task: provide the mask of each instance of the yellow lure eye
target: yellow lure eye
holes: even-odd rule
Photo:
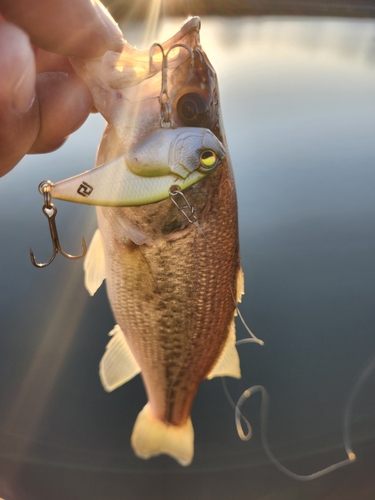
[[[201,166],[205,168],[209,168],[213,167],[216,163],[217,159],[217,156],[214,151],[210,150],[204,150],[200,155],[200,162]]]

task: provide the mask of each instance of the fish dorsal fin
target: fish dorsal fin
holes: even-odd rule
[[[124,384],[138,374],[141,370],[130,349],[123,333],[119,325],[115,325],[114,329],[108,334],[112,337],[106,347],[106,350],[100,362],[99,374],[103,386],[106,391],[110,392]]]
[[[215,377],[224,376],[230,376],[236,378],[241,378],[240,363],[238,353],[235,345],[236,339],[234,318],[230,327],[229,334],[226,343],[222,352],[216,364],[206,378],[210,380]]]
[[[84,266],[85,278],[84,280],[85,286],[91,296],[93,296],[102,283],[105,278],[105,259],[102,238],[99,228],[97,229],[93,237],[84,261]]]

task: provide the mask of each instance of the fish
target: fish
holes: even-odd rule
[[[221,114],[217,75],[200,43],[201,19],[193,16],[185,22],[177,33],[165,42],[154,47],[151,60],[149,51],[133,51],[121,54],[107,53],[104,57],[85,62],[73,61],[75,68],[90,88],[97,108],[108,122],[98,151],[96,165],[100,166],[132,155],[135,149],[166,127],[171,131],[205,129],[210,131],[223,147],[222,161],[214,170],[183,191],[182,203],[173,203],[170,198],[137,206],[105,206],[97,208],[98,225],[84,262],[86,288],[92,296],[105,279],[109,301],[116,321],[99,368],[102,384],[107,391],[115,390],[138,374],[142,377],[148,401],[136,419],[131,438],[131,444],[136,455],[145,459],[165,453],[185,467],[192,462],[194,454],[194,431],[190,415],[195,396],[202,381],[217,376],[241,377],[240,365],[235,343],[235,318],[238,304],[244,291],[244,280],[240,260],[235,183]],[[168,105],[167,124],[163,123],[161,88],[163,77],[163,53],[167,55],[166,82]],[[136,174],[142,174],[142,161]]]

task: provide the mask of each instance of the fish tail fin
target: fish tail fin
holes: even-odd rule
[[[177,426],[163,422],[156,418],[152,413],[149,403],[148,402],[139,414],[135,423],[131,439],[131,444],[136,455],[141,458],[146,459],[161,454],[165,454],[169,455],[178,461],[181,465],[186,466],[190,464],[193,458],[194,450],[194,432],[190,417],[186,423],[182,426]]]

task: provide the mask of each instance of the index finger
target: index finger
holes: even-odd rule
[[[119,52],[124,48],[124,42],[122,32],[108,12],[98,0],[0,0],[0,12],[6,20],[13,22],[27,32],[32,43],[48,51],[72,57],[85,58],[92,58],[101,56],[108,50]]]

